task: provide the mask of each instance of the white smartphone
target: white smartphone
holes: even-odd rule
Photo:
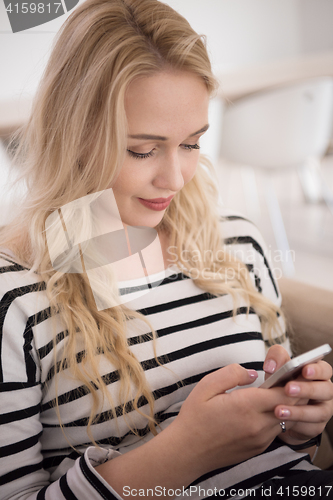
[[[259,388],[269,388],[277,386],[283,386],[288,381],[296,378],[301,372],[303,367],[308,364],[316,362],[321,359],[326,355],[331,352],[331,348],[329,344],[324,344],[324,345],[309,351],[296,357],[292,359],[286,363],[266,380]]]

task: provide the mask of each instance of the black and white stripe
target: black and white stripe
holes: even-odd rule
[[[139,435],[130,432],[121,413],[122,401],[118,401],[119,373],[100,355],[102,377],[109,387],[115,402],[119,428],[118,433],[113,417],[105,403],[99,410],[92,432],[101,449],[92,447],[86,431],[91,405],[91,397],[80,383],[72,378],[65,368],[58,379],[58,405],[65,433],[76,451],[71,448],[61,429],[55,408],[56,388],[53,336],[55,332],[58,357],[62,352],[66,343],[67,332],[59,317],[51,318],[44,283],[7,255],[0,255],[0,426],[0,483],[1,499],[52,500],[98,500],[120,497],[113,489],[105,485],[94,468],[96,464],[133,449],[141,444],[140,437],[149,434],[145,419],[132,409],[132,399],[128,399],[127,406]],[[168,269],[162,282],[145,295],[138,296],[136,292],[144,285],[139,281],[125,283],[121,291],[134,297],[127,305],[139,311],[147,317],[158,333],[156,345],[159,366],[154,356],[153,344],[147,324],[134,320],[128,323],[128,344],[145,371],[146,377],[155,397],[155,415],[162,429],[168,426],[178,413],[184,400],[202,377],[219,368],[235,362],[259,372],[258,385],[263,379],[262,367],[267,348],[262,337],[260,320],[252,309],[246,315],[246,304],[240,300],[235,321],[233,317],[233,302],[229,295],[216,297],[196,287],[192,280],[174,267]],[[241,217],[230,214],[221,219],[222,231],[227,247],[243,257],[255,285],[260,292],[278,304],[281,300],[260,234],[253,224]],[[296,466],[302,468],[305,463],[303,456],[288,449],[282,460],[278,445],[273,442],[262,458],[254,457],[257,473],[252,477],[247,477],[248,464],[241,464],[213,472],[197,480],[195,484],[207,489],[212,485],[228,490],[234,486],[249,487]],[[84,355],[83,346],[78,345],[77,362],[81,362]],[[140,397],[139,406],[143,411],[147,411],[147,401]]]

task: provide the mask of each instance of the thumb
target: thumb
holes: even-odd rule
[[[265,380],[278,369],[290,360],[289,353],[280,345],[275,345],[271,346],[267,353],[263,367],[265,374]]]
[[[248,370],[237,364],[231,364],[205,376],[198,384],[195,389],[199,398],[206,401],[235,387],[251,384],[257,379],[258,373],[254,370]]]

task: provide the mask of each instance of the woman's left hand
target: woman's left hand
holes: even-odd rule
[[[307,365],[303,368],[302,373],[296,380],[290,381],[285,385],[285,394],[298,400],[294,406],[277,406],[275,409],[275,416],[286,423],[287,431],[278,437],[288,444],[295,445],[301,444],[322,433],[327,423],[333,414],[333,385],[331,381],[332,373],[332,367],[324,361],[320,361],[316,363]]]

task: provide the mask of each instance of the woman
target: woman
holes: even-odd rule
[[[285,336],[278,290],[263,250],[264,244],[254,226],[240,217],[219,213],[216,190],[209,163],[199,156],[199,139],[208,127],[208,101],[216,87],[204,43],[181,16],[157,0],[87,0],[67,19],[56,42],[38,92],[30,120],[20,136],[16,159],[29,190],[19,216],[1,235],[1,404],[2,412],[1,499],[81,499],[122,498],[135,496],[204,498],[212,495],[239,498],[249,495],[266,495],[282,485],[297,484],[307,488],[333,484],[331,474],[317,470],[309,461],[317,439],[332,414],[331,368],[323,361],[303,368],[303,377],[283,388],[258,389],[264,378],[289,359],[289,343]],[[118,230],[131,248],[131,227],[156,229],[161,247],[149,245],[140,276],[138,260],[142,245],[125,261],[114,256],[114,240],[95,239]]]

